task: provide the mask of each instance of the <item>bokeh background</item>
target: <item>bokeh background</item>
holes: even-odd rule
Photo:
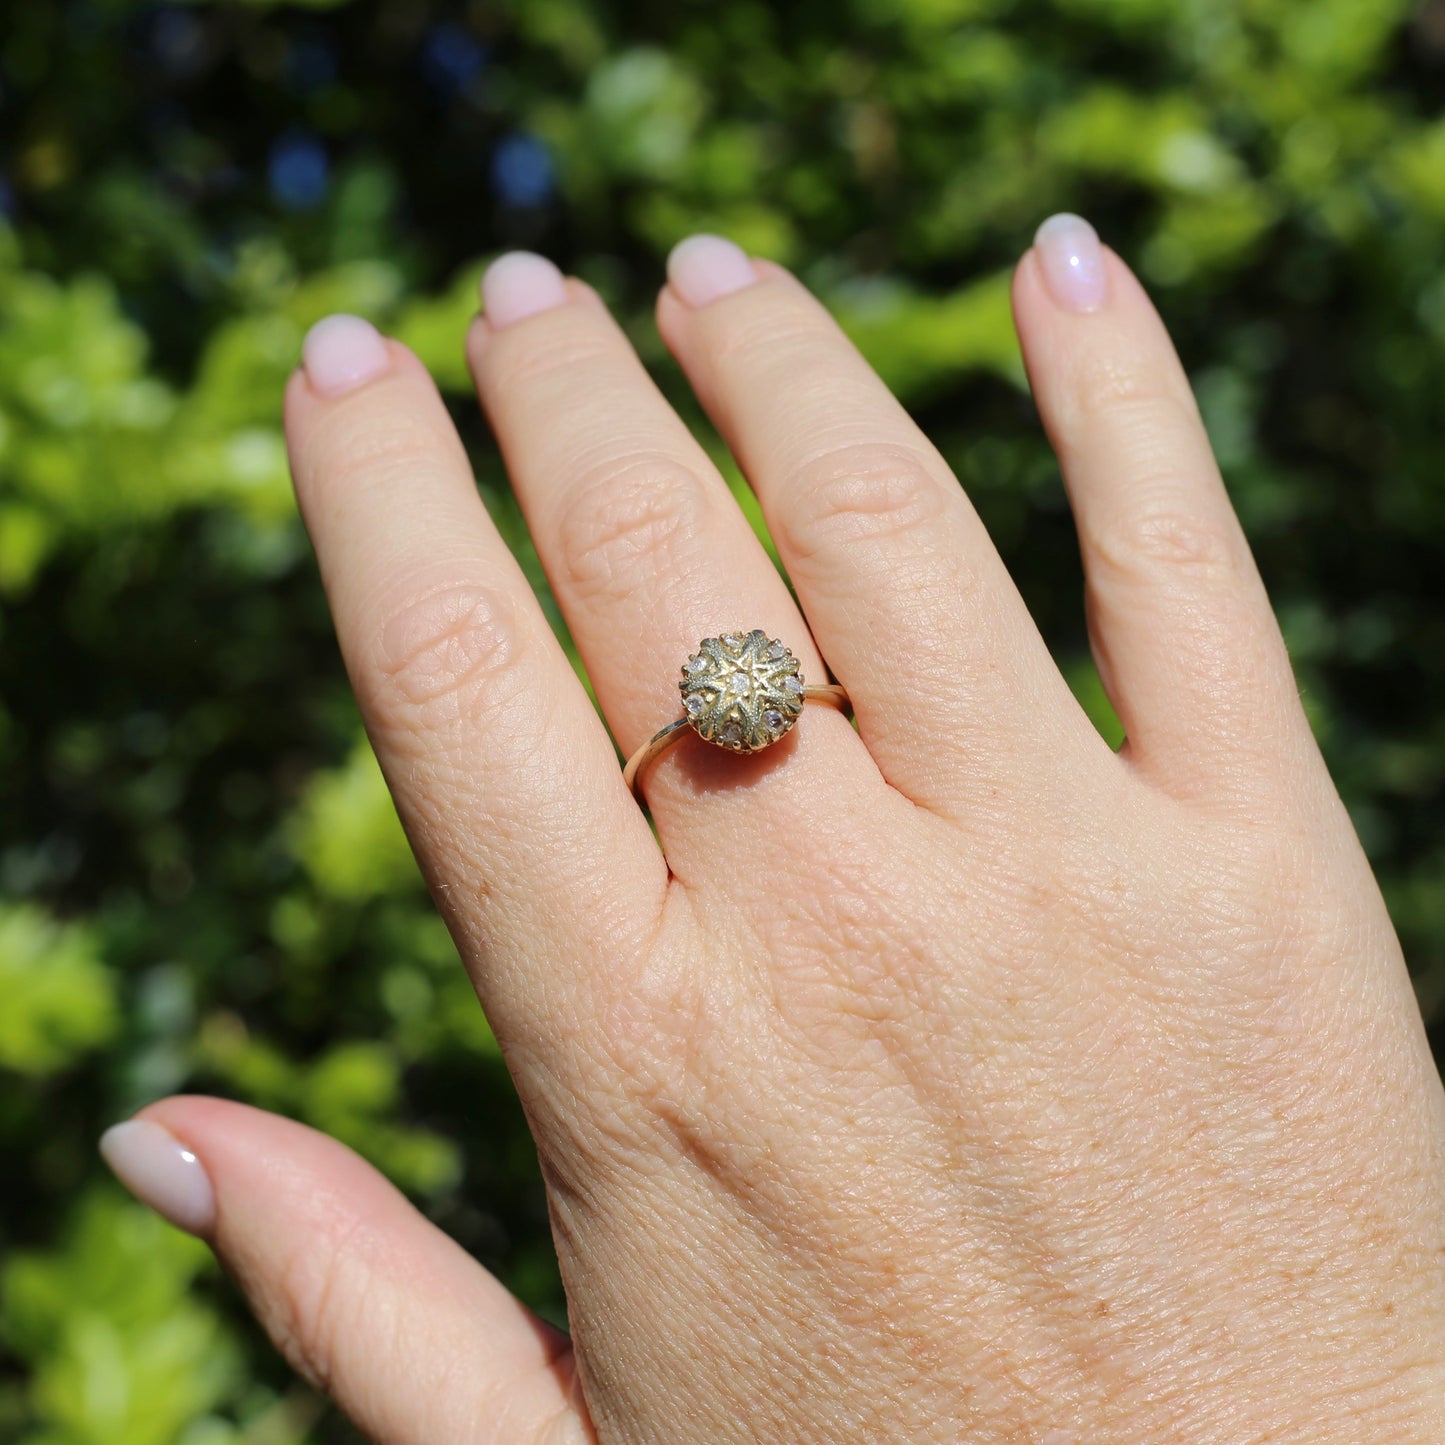
[[[278,403],[307,324],[337,308],[366,314],[416,347],[448,392],[491,510],[543,586],[496,455],[469,397],[461,344],[484,260],[507,246],[537,247],[596,284],[736,482],[655,336],[650,313],[667,248],[692,229],[714,229],[793,267],[823,296],[958,469],[1066,672],[1106,733],[1118,736],[1086,651],[1073,529],[1021,372],[1007,305],[1007,273],[1044,215],[1083,211],[1147,279],[1178,341],[1290,643],[1308,712],[1384,886],[1439,1042],[1445,1041],[1445,415],[1445,0],[472,0],[150,5],[126,0],[30,0],[0,10],[0,1438],[35,1445],[285,1445],[357,1438],[275,1359],[202,1249],[121,1196],[93,1152],[99,1131],[149,1099],[179,1089],[221,1092],[302,1118],[357,1147],[544,1314],[564,1318],[534,1157],[493,1041],[415,869],[359,727],[288,485]]]

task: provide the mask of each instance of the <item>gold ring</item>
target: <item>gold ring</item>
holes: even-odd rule
[[[683,664],[680,685],[684,715],[659,731],[626,762],[623,780],[637,796],[640,771],[690,729],[708,743],[742,755],[758,752],[783,738],[797,722],[807,701],[825,702],[846,712],[851,706],[845,689],[837,684],[805,685],[795,656],[779,639],[770,639],[761,628],[702,639],[697,651]]]

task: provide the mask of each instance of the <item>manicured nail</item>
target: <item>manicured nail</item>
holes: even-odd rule
[[[746,253],[730,240],[716,235],[696,234],[678,243],[668,256],[667,273],[670,285],[689,306],[696,308],[755,283],[758,278]]]
[[[134,1196],[176,1226],[193,1234],[207,1234],[214,1225],[217,1211],[212,1183],[198,1158],[163,1127],[148,1120],[136,1119],[114,1125],[103,1134],[99,1144],[101,1155],[119,1180]]]
[[[568,299],[563,273],[548,259],[532,252],[516,251],[499,256],[486,270],[481,281],[481,296],[486,320],[495,328],[504,328],[524,318],[560,305]]]
[[[324,395],[340,396],[354,390],[384,373],[390,367],[391,359],[384,339],[372,324],[359,316],[336,314],[319,321],[308,332],[302,347],[302,364],[312,387]]]
[[[1059,306],[1070,311],[1087,312],[1099,309],[1107,298],[1107,272],[1099,237],[1090,223],[1076,215],[1062,212],[1047,219],[1038,229],[1034,241],[1048,289]]]

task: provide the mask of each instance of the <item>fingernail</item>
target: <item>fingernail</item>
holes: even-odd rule
[[[751,261],[742,249],[726,238],[708,234],[698,234],[684,239],[673,248],[668,258],[667,273],[670,285],[690,307],[701,307],[716,299],[747,287],[757,280]]]
[[[163,1127],[148,1120],[136,1119],[114,1125],[102,1135],[98,1149],[117,1178],[133,1195],[177,1227],[193,1234],[205,1235],[214,1227],[216,1212],[215,1195],[210,1179],[198,1158]]]
[[[1076,215],[1061,212],[1047,219],[1038,229],[1034,241],[1048,289],[1059,306],[1069,311],[1086,312],[1097,310],[1104,304],[1107,294],[1107,272],[1099,237],[1090,223]]]
[[[352,391],[384,373],[390,366],[390,355],[383,337],[368,321],[355,315],[336,314],[317,322],[306,335],[302,350],[302,365],[313,388],[327,396],[340,396]]]
[[[480,286],[484,315],[493,328],[504,328],[524,318],[558,306],[568,300],[563,273],[546,257],[530,252],[516,251],[504,254],[491,263],[483,275]]]

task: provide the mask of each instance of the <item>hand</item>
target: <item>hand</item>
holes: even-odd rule
[[[1301,713],[1285,650],[1175,354],[1139,284],[1081,221],[1049,222],[1016,273],[1015,312],[1038,405],[1062,465],[1084,550],[1092,646],[1129,741],[1113,754],[1073,700],[971,506],[939,455],[796,279],[715,239],[679,247],[657,309],[660,330],[757,491],[802,612],[702,450],[665,403],[595,294],[534,256],[498,261],[467,344],[481,399],[611,732],[625,755],[678,714],[677,669],[703,635],[756,626],[792,645],[809,681],[841,680],[858,721],[813,704],[786,740],[748,759],[685,738],[642,775],[657,837],[621,780],[614,746],[483,508],[443,404],[417,360],[354,318],[322,323],[286,396],[294,472],[352,679],[403,818],[508,1058],[542,1157],[573,1330],[571,1341],[541,1325],[355,1156],[295,1125],[215,1100],[166,1100],[111,1149],[119,1171],[174,1218],[210,1238],[291,1360],[381,1442],[1048,1442],[1437,1441],[1445,1437],[1445,1104],[1385,908]]]

